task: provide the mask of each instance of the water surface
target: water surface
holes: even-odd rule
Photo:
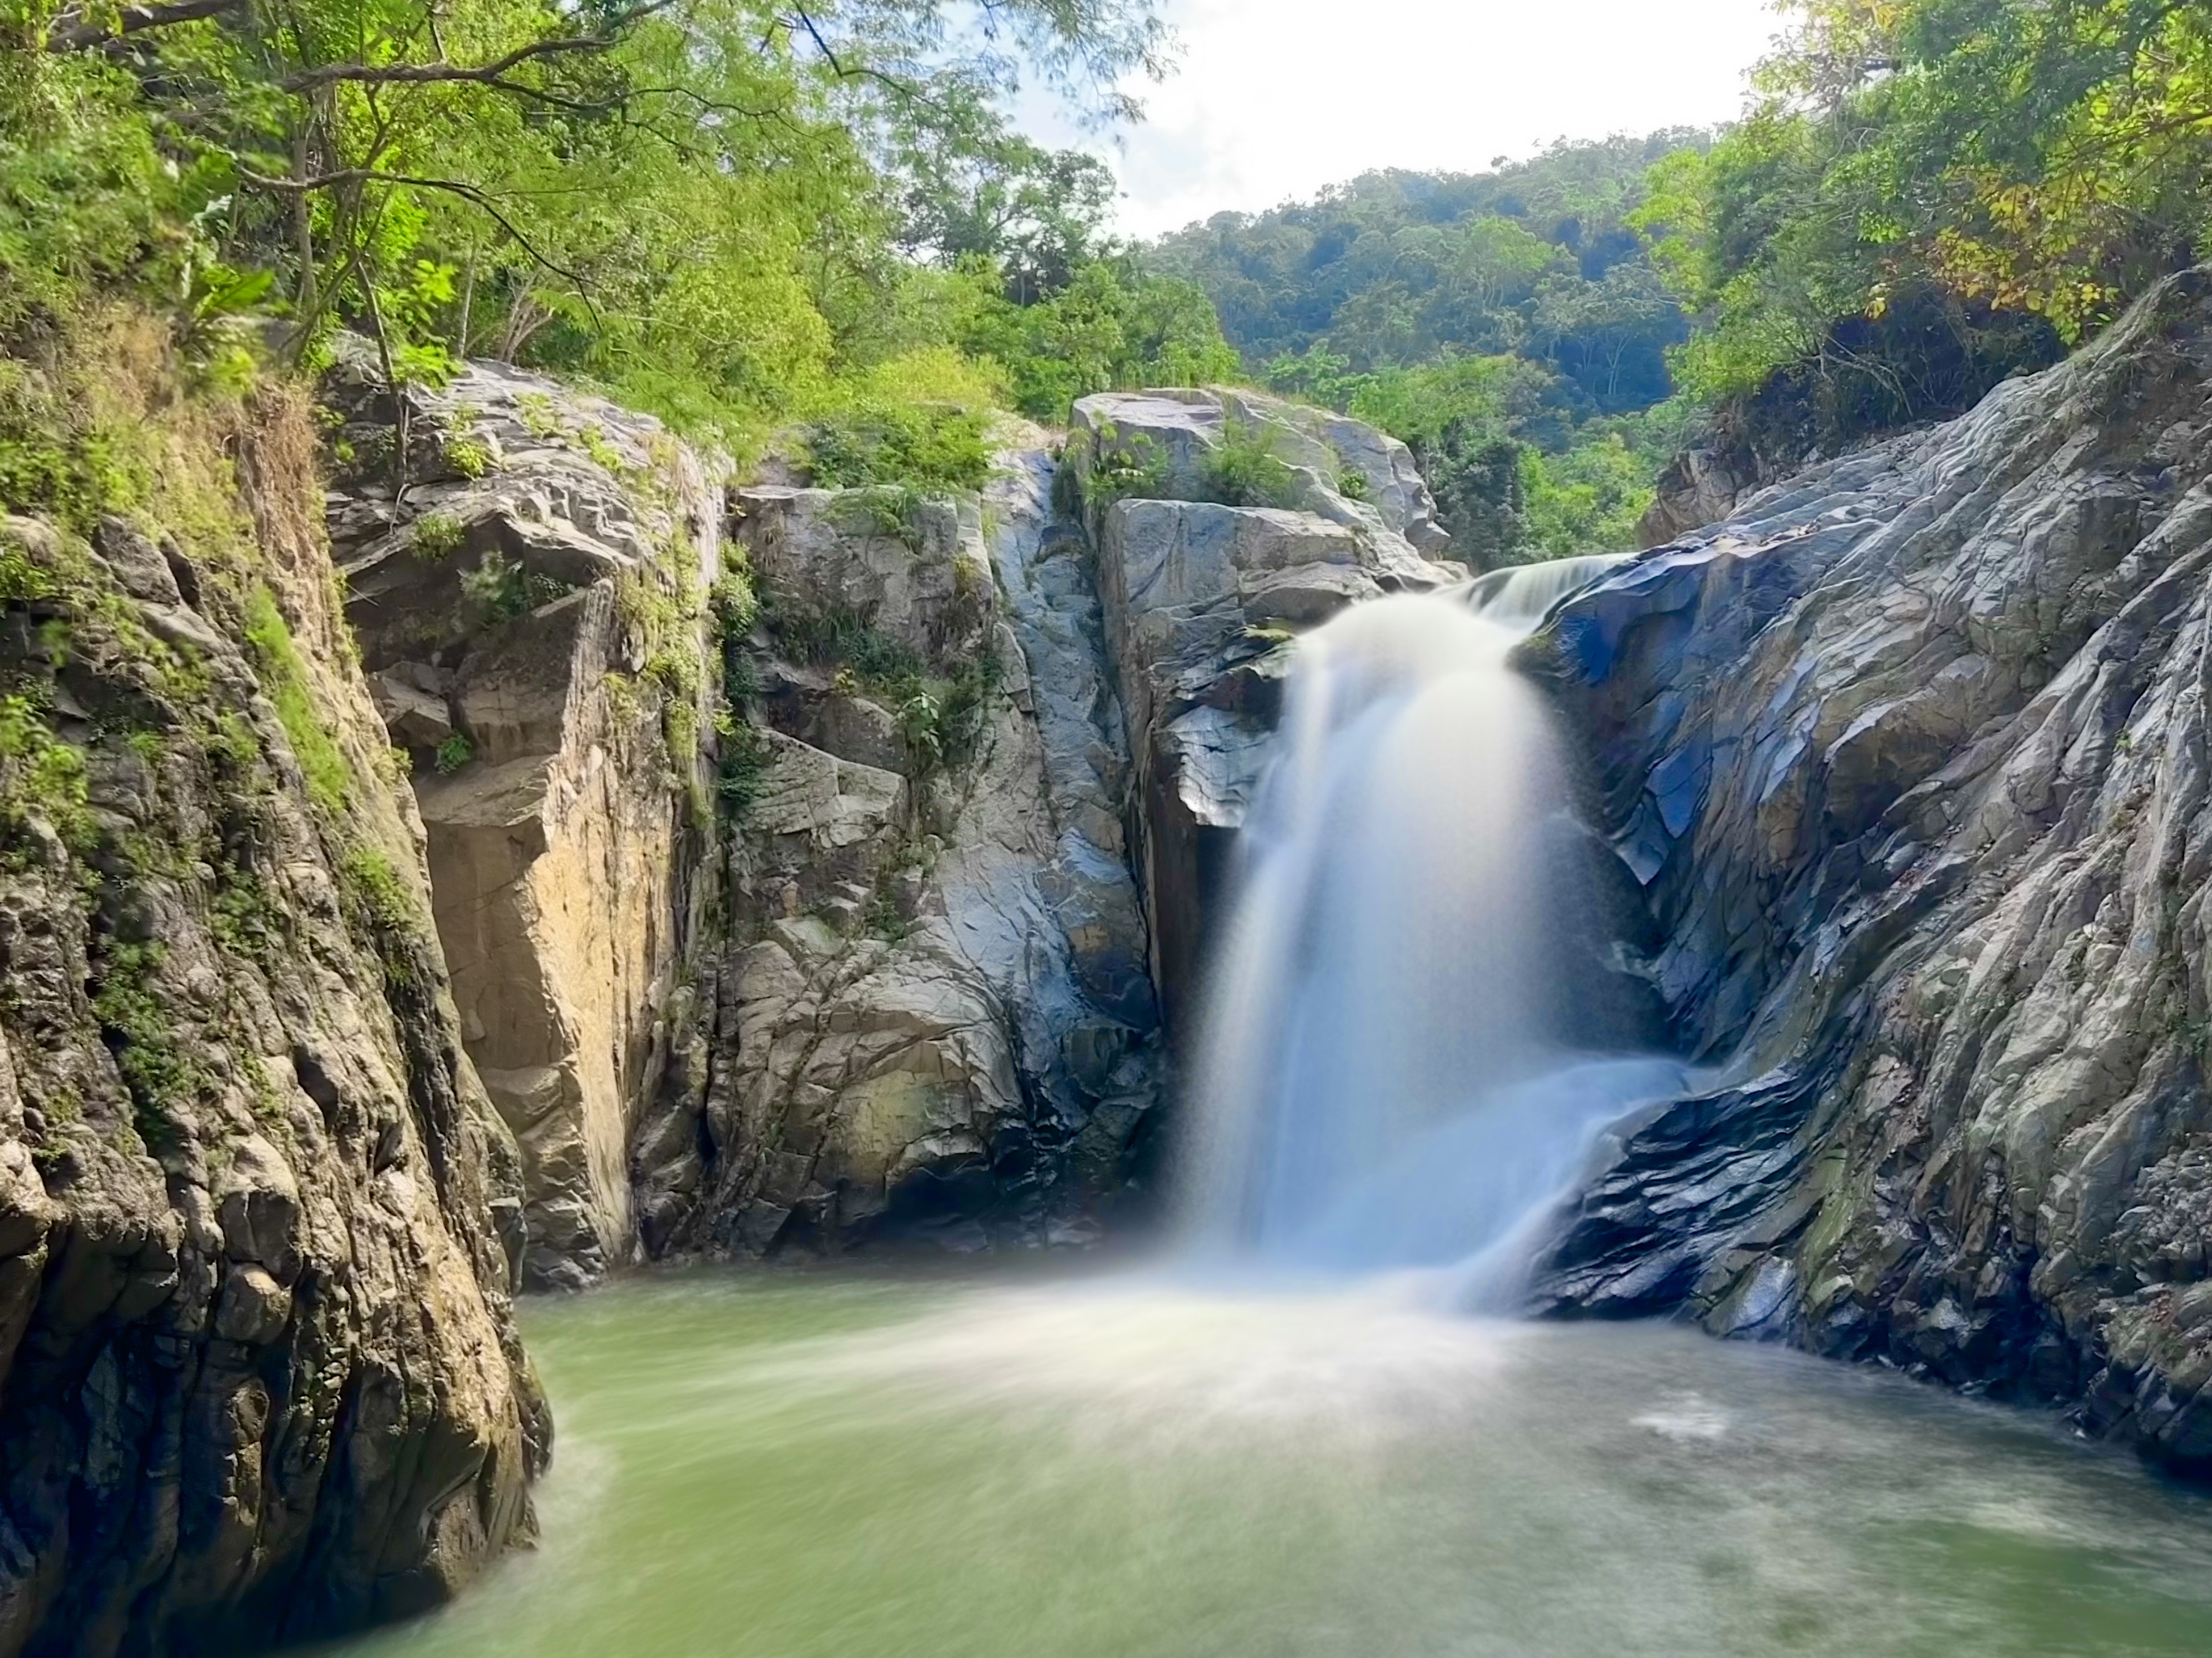
[[[544,1538],[440,1616],[337,1649],[348,1658],[1299,1658],[1323,1655],[1628,1658],[1633,1655],[2202,1655],[2212,1649],[2212,1503],[2068,1435],[2053,1418],[1962,1400],[1890,1374],[1705,1338],[1674,1327],[1538,1326],[1479,1321],[1429,1310],[1421,1285],[1205,1287],[1138,1275],[929,1277],[876,1272],[696,1272],[526,1306],[523,1322],[561,1424],[556,1464],[540,1492]]]

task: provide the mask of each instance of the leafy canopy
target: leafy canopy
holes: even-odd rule
[[[2199,258],[2212,231],[2212,7],[2156,0],[1792,0],[1797,27],[1759,73],[1761,103],[1708,154],[1671,156],[1655,168],[1650,197],[1635,216],[1671,288],[1708,323],[1674,361],[1686,390],[1750,422],[1831,447],[1865,432],[1963,409],[2007,374],[2043,363],[2101,325],[2160,276]]]
[[[806,7],[716,0],[0,0],[0,329],[64,307],[89,285],[131,282],[149,295],[182,295],[182,323],[271,316],[286,354],[312,362],[340,325],[371,334],[396,376],[436,378],[462,355],[489,355],[595,380],[689,423],[738,430],[880,394],[862,384],[878,364],[960,344],[976,307],[950,303],[916,258],[981,261],[1018,307],[1075,287],[1092,259],[1109,190],[1095,162],[1042,151],[1008,131],[997,102],[1028,74],[1055,88],[1092,120],[1130,116],[1127,77],[1164,73],[1170,41],[1150,0],[824,0]]]

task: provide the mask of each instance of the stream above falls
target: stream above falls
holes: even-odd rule
[[[539,1497],[543,1538],[441,1614],[333,1649],[330,1658],[1107,1658],[1448,1655],[1578,1658],[1833,1653],[1918,1655],[2203,1654],[2212,1623],[2212,1499],[2160,1484],[2128,1456],[2076,1442],[2051,1417],[1967,1400],[1896,1376],[1661,1326],[1504,1324],[1425,1311],[1385,1278],[1359,1286],[1245,1285],[1234,1294],[1143,1272],[1054,1274],[999,1268],[982,1277],[841,1269],[700,1270],[526,1305],[522,1321],[562,1424],[561,1452]]]

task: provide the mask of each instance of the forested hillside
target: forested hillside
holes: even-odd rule
[[[1316,198],[1257,215],[1224,214],[1164,239],[1148,252],[1155,269],[1198,282],[1213,301],[1248,372],[1279,390],[1329,403],[1379,423],[1413,445],[1465,554],[1486,563],[1630,544],[1653,478],[1680,434],[1677,410],[1647,415],[1672,392],[1665,355],[1689,330],[1630,222],[1655,160],[1703,148],[1703,135],[1679,131],[1556,147],[1534,160],[1480,175],[1370,173]]]
[[[994,403],[1061,417],[1072,397],[1126,382],[1220,379],[1236,368],[1201,294],[1109,254],[1100,235],[1111,180],[1086,156],[1043,152],[1009,130],[995,106],[1018,61],[1099,116],[1125,113],[1116,78],[1159,69],[1162,28],[1146,4],[1011,0],[974,18],[937,0],[854,0],[807,10],[734,0],[183,0],[153,5],[8,0],[0,106],[0,332],[12,349],[0,413],[0,493],[14,508],[82,513],[128,484],[131,433],[92,430],[88,404],[36,366],[40,352],[96,307],[124,300],[153,308],[211,384],[241,384],[265,368],[314,370],[341,327],[368,333],[395,380],[436,383],[464,356],[491,357],[592,383],[744,455],[777,429],[806,428],[834,480],[981,481],[983,422]]]
[[[2212,233],[2212,7],[2153,0],[1794,0],[1778,48],[1758,70],[1745,118],[1710,140],[1692,132],[1558,146],[1534,160],[1476,177],[1382,173],[1261,216],[1224,214],[1166,238],[1149,252],[1154,267],[1202,286],[1253,377],[1375,420],[1414,446],[1466,553],[1483,562],[1632,544],[1636,519],[1668,452],[1692,441],[1714,453],[1718,476],[1745,487],[1897,428],[1961,413],[2002,379],[2057,361],[2157,279],[2203,257]]]

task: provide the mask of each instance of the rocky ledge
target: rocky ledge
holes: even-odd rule
[[[1429,591],[1467,578],[1466,568],[1441,559],[1450,543],[1406,446],[1360,422],[1251,392],[1216,388],[1103,394],[1078,401],[1067,457],[1069,482],[1095,551],[1109,653],[1133,763],[1133,846],[1152,933],[1153,972],[1170,1020],[1187,1023],[1213,915],[1221,903],[1235,831],[1244,821],[1278,715],[1294,635],[1386,591]]]

